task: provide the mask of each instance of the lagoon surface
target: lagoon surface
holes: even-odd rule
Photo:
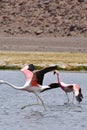
[[[65,93],[59,88],[52,90],[47,91],[39,94],[39,95],[43,100],[46,106],[46,111],[44,111],[42,106],[41,103],[38,105],[32,105],[37,102],[35,97],[34,94],[14,89],[9,86],[5,85],[0,85],[0,130],[87,130],[87,73],[67,72],[60,72],[60,76],[61,80],[62,81],[66,83],[75,83],[81,86],[84,98],[80,106],[79,104],[78,104],[74,98],[74,104],[65,104],[65,103],[67,100]],[[18,71],[10,71],[4,70],[6,71],[1,70],[3,71],[0,71],[0,78],[18,86],[22,86],[25,82],[25,77],[22,72]],[[46,84],[46,85],[52,82],[57,82],[57,79],[55,74],[54,76],[52,72],[47,74],[46,73],[44,80],[44,84]],[[25,108],[26,109],[22,109],[20,108],[28,104],[30,104],[30,106]],[[72,94],[73,93],[69,94],[71,101],[72,99]]]

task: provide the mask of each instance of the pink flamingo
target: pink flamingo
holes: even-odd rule
[[[44,108],[44,111],[45,109],[46,111],[45,106],[43,101],[37,93],[39,93],[47,90],[50,89],[56,88],[56,87],[50,84],[51,85],[46,85],[46,86],[41,84],[43,84],[44,73],[45,75],[46,73],[56,69],[58,67],[56,66],[51,66],[35,72],[34,71],[35,68],[33,64],[29,64],[31,65],[27,65],[20,70],[25,74],[26,78],[26,81],[24,85],[20,87],[14,85],[6,81],[0,80],[0,84],[6,84],[14,88],[14,89],[21,90],[34,93],[36,96],[36,98],[40,100]],[[25,107],[26,106],[22,107],[25,108]]]
[[[69,97],[68,97],[68,94],[69,92],[73,92],[73,95],[75,95],[76,99],[80,103],[82,101],[83,96],[81,92],[81,88],[77,84],[66,84],[60,81],[59,72],[58,71],[54,71],[54,75],[56,73],[57,74],[57,78],[58,78],[58,86],[61,87],[62,90],[65,91],[66,95],[67,95],[67,98],[69,103]],[[74,97],[74,96],[73,96]]]

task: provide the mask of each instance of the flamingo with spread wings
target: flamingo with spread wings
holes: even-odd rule
[[[45,106],[43,101],[38,94],[39,93],[47,90],[50,89],[57,88],[55,86],[51,84],[49,85],[42,85],[43,83],[44,75],[49,72],[56,69],[57,67],[58,66],[53,66],[47,67],[43,69],[39,70],[35,72],[34,71],[35,68],[33,64],[29,64],[31,65],[27,65],[20,70],[24,73],[24,74],[26,77],[26,81],[24,85],[24,86],[19,87],[12,84],[6,81],[2,80],[0,80],[0,84],[6,84],[14,88],[14,89],[21,90],[34,93],[36,96],[41,102],[45,110]]]

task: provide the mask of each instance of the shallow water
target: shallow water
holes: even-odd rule
[[[44,111],[42,105],[32,105],[37,102],[36,101],[34,94],[26,92],[16,90],[6,85],[0,85],[0,130],[86,130],[87,128],[87,89],[86,85],[87,79],[87,74],[85,73],[78,73],[64,72],[60,72],[60,76],[62,81],[66,83],[76,83],[81,86],[84,97],[83,101],[80,106],[74,99],[74,104],[65,104],[66,100],[67,101],[65,93],[59,88],[57,89],[47,91],[39,94],[39,96],[43,99],[46,106],[46,111]],[[2,79],[12,83],[18,86],[22,86],[24,84],[25,80],[25,78],[23,74],[19,71],[0,71],[0,79]],[[52,82],[56,82],[57,81],[56,76],[55,76],[51,73],[47,73],[44,79],[44,84],[48,84]],[[30,106],[25,108],[26,109],[21,109],[24,105],[28,105],[26,104],[30,104]],[[72,94],[69,94],[71,101],[72,99]]]

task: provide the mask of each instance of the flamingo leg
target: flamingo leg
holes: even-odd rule
[[[72,104],[74,100],[74,91],[73,93]]]
[[[21,109],[25,109],[27,107],[35,105],[39,105],[37,103],[35,104],[29,104],[22,107],[21,108]]]
[[[37,95],[35,94],[37,102],[37,104],[39,104],[39,100]]]
[[[34,93],[36,97],[37,101],[37,104],[33,104],[31,105],[29,104],[22,107],[20,108],[22,109],[26,108],[26,107],[34,105],[38,105],[39,104],[39,100],[40,100],[43,106],[45,111],[46,111],[45,105],[43,101],[39,96],[38,94]]]
[[[37,102],[36,104],[29,104],[22,107],[20,108],[23,109],[30,106],[37,105],[39,104],[39,100],[37,95],[35,94]]]
[[[38,94],[35,93],[36,97],[38,97],[38,98],[41,102],[43,106],[45,111],[46,111],[46,109],[45,105],[43,101]]]
[[[67,92],[66,93],[66,94],[68,102],[69,104],[69,98]]]

